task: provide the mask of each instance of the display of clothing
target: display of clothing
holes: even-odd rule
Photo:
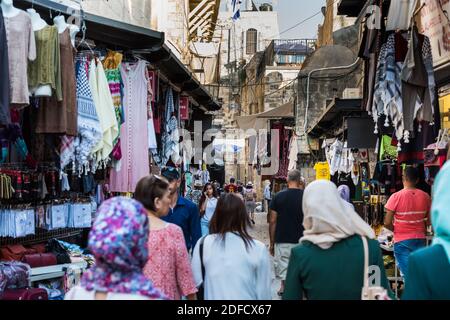
[[[148,107],[148,118],[147,122],[148,130],[148,148],[151,149],[157,149],[157,143],[154,125],[153,108],[152,103],[153,105],[153,95],[154,95],[151,81],[148,81],[148,99],[147,103]],[[147,76],[149,80],[151,78],[150,77],[148,73],[149,72],[147,69]]]
[[[298,148],[298,144],[297,135],[296,137],[295,133],[291,139],[289,150],[289,162],[288,171],[297,169],[297,163],[299,150]]]
[[[9,87],[10,78],[9,75],[8,50],[5,25],[2,10],[0,7],[0,125],[7,125],[11,122],[9,109],[10,107],[10,103],[9,94],[10,96]]]
[[[180,153],[179,146],[179,138],[178,121],[175,115],[175,108],[174,103],[173,92],[171,88],[168,88],[166,92],[165,124],[162,139],[162,153],[161,158],[162,162],[161,165],[165,166],[170,159],[176,164],[177,164],[180,158],[179,153]]]
[[[95,106],[93,101],[90,87],[87,76],[88,63],[86,59],[83,58],[77,62],[77,93],[78,115],[78,129],[79,135],[75,141],[76,159],[78,167],[77,168],[79,172],[83,171],[83,168],[88,169],[90,160],[92,160],[92,152],[102,138],[102,132]]]
[[[124,85],[124,92],[125,124],[121,126],[120,138],[123,155],[120,171],[111,170],[110,187],[112,192],[134,192],[136,186],[139,180],[149,174],[149,162],[148,149],[142,147],[142,137],[147,137],[148,133],[147,124],[147,98],[148,92],[146,70],[146,63],[141,60],[136,64],[122,63],[121,68],[121,74]]]
[[[420,108],[421,110],[421,115],[424,121],[433,122],[434,105],[436,100],[434,90],[435,86],[433,66],[431,50],[431,45],[429,39],[423,35],[419,35],[417,28],[414,26],[411,36],[409,50],[401,74],[402,80],[403,113],[405,130],[413,131],[413,122],[416,118]]]
[[[108,51],[107,55],[103,61],[103,65],[108,82],[114,105],[116,116],[119,126],[123,124],[125,120],[124,115],[122,98],[123,98],[122,86],[122,82],[120,68],[122,61],[123,55],[120,53],[112,51]],[[116,144],[117,142],[117,137],[116,138]]]
[[[50,85],[58,101],[62,101],[61,69],[60,50],[58,28],[54,26],[47,26],[35,32],[36,49],[37,55],[36,59],[28,65],[28,76],[29,86],[32,90],[44,85]]]
[[[62,91],[63,101],[58,101],[57,97],[46,98],[42,98],[40,106],[37,113],[36,133],[52,133],[63,134],[71,136],[76,136],[78,132],[77,124],[78,118],[76,95],[76,82],[74,56],[76,51],[72,45],[69,28],[59,34],[59,42],[60,50]]]
[[[28,61],[34,61],[36,58],[36,51],[35,34],[32,28],[31,19],[27,13],[21,10],[19,14],[13,17],[4,17],[4,21],[8,48],[10,84],[10,102],[13,107],[23,107],[29,104],[29,90],[27,70],[28,68]]]
[[[392,140],[391,136],[383,135],[381,139],[380,150],[380,155],[379,159],[381,160],[388,159],[396,159],[398,154],[397,148],[396,147],[392,145]]]
[[[89,81],[94,102],[102,131],[102,138],[94,150],[96,154],[95,159],[95,165],[98,166],[100,162],[107,160],[113,149],[114,140],[119,134],[119,130],[112,98],[107,79],[102,64],[95,59],[93,59],[90,64],[89,77]]]
[[[330,167],[328,163],[329,162],[319,162],[315,164],[314,169],[316,172],[316,180],[330,180],[331,178],[330,171]]]

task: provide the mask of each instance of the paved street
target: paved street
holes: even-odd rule
[[[255,226],[251,230],[250,234],[258,240],[259,240],[266,244],[268,249],[270,243],[269,234],[269,226],[267,222],[267,213],[256,213]],[[279,299],[277,292],[280,286],[280,281],[275,279],[273,268],[273,261],[272,263],[272,297],[275,301]]]

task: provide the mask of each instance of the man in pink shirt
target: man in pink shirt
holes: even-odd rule
[[[401,273],[406,279],[407,275],[408,257],[412,252],[425,246],[426,244],[426,234],[427,228],[430,223],[429,214],[431,206],[431,199],[428,194],[416,188],[416,186],[419,181],[419,174],[417,169],[413,167],[409,167],[404,171],[403,180],[404,189],[392,195],[386,205],[386,213],[384,223],[385,227],[394,231],[394,255]]]

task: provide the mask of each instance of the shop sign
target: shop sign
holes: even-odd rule
[[[450,1],[446,0],[442,0],[438,1],[434,0],[421,0],[421,5],[425,4],[420,13],[421,15],[421,26],[419,29],[420,32],[429,37],[431,43],[434,66],[440,66],[450,61],[450,22],[448,17],[444,13],[444,11],[450,13]]]
[[[189,101],[188,97],[184,96],[181,96],[179,100],[180,119],[181,120],[189,120]]]

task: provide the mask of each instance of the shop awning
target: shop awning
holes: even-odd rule
[[[83,11],[81,14],[86,24],[86,39],[90,39],[94,41],[98,44],[104,44],[111,48],[115,48],[123,50],[130,50],[141,55],[157,66],[166,77],[174,84],[179,87],[196,101],[200,105],[211,111],[221,109],[220,105],[211,95],[205,87],[200,84],[186,66],[181,62],[164,42],[164,33],[150,29],[95,15]],[[49,0],[15,0],[14,4],[17,8],[26,9],[33,7],[49,24],[53,24],[50,18],[50,9],[55,15],[60,13],[68,17],[74,8]]]
[[[351,17],[358,17],[358,16],[363,8],[365,7],[367,2],[371,2],[373,0],[364,1],[366,0],[341,0],[338,4],[338,10],[337,14],[339,15],[343,15]]]
[[[164,33],[134,25],[96,15],[82,11],[82,15],[86,24],[86,39],[91,39],[99,43],[105,44],[113,48],[128,49],[136,49],[159,48],[164,44]],[[53,24],[50,17],[50,9],[55,16],[59,13],[67,17],[72,13],[74,9],[78,10],[77,3],[72,7],[50,0],[15,0],[13,5],[19,8],[25,10],[32,7],[41,15],[42,19],[46,20],[48,24]]]
[[[294,118],[294,105],[292,101],[281,106],[265,112],[253,115],[245,116],[240,116],[236,118],[237,122],[239,128],[245,130],[252,129],[259,130],[267,128],[267,120],[273,119],[290,118]]]

